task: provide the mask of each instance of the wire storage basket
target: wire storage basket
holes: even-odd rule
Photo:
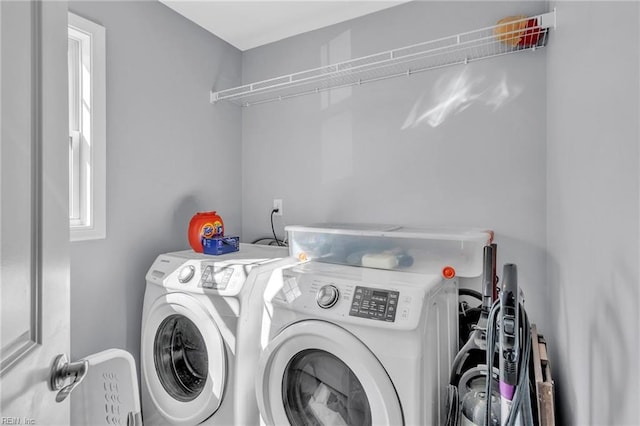
[[[503,19],[493,26],[420,43],[287,75],[277,77],[211,93],[211,102],[229,101],[245,107],[325,91],[331,89],[361,84],[430,70],[518,52],[535,50],[547,46],[550,28],[555,28],[555,11],[530,17],[522,16],[510,17]]]

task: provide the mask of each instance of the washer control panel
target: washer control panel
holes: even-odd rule
[[[261,272],[263,267],[267,269],[267,264],[283,259],[289,259],[287,249],[241,243],[241,250],[219,256],[213,256],[186,250],[162,254],[157,257],[145,276],[148,285],[155,285],[172,290],[197,294],[214,294],[218,296],[236,296],[241,293],[247,281],[254,275]],[[254,272],[254,267],[261,270]]]
[[[239,259],[232,262],[224,261],[193,259],[185,259],[161,255],[147,274],[147,281],[171,289],[196,293],[204,293],[211,292],[219,295],[230,296],[235,295],[240,292],[249,275],[253,268],[261,264],[263,260],[249,260]]]
[[[351,316],[394,322],[395,320],[400,295],[399,291],[381,290],[381,289],[356,286],[349,314]]]
[[[443,286],[442,276],[410,274],[400,272],[310,262],[284,269],[272,277],[264,296],[265,302],[273,304],[285,310],[298,312],[322,319],[384,328],[409,329],[417,327],[423,311],[427,308],[425,301],[426,297]]]

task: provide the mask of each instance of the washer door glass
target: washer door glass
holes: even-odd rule
[[[208,366],[208,357],[205,342],[200,332],[194,323],[183,315],[170,315],[159,326],[155,337],[154,352],[155,367],[160,381],[166,392],[178,401],[187,402],[194,400],[202,392],[207,378]]]
[[[296,426],[349,425],[367,426],[371,425],[371,411],[368,399],[361,383],[348,366],[338,358],[326,351],[315,349],[309,349],[300,352],[293,356],[286,368],[282,384],[282,391],[286,414],[291,424]]]

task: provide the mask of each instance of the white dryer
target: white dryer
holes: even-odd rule
[[[240,251],[220,256],[212,256],[186,251],[163,254],[157,258],[147,273],[142,323],[141,346],[142,406],[144,423],[148,425],[188,425],[211,424],[222,425],[255,424],[259,421],[254,389],[255,369],[259,353],[260,311],[248,309],[252,302],[250,295],[260,294],[258,305],[262,300],[262,291],[274,267],[292,264],[286,249],[267,246],[240,244]],[[245,360],[239,369],[239,356]]]
[[[457,282],[437,276],[322,263],[312,261],[274,272],[265,290],[261,355],[256,378],[256,392],[262,422],[271,425],[433,425],[442,424],[450,366],[457,347]]]

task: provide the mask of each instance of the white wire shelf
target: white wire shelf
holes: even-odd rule
[[[420,72],[519,52],[536,50],[546,46],[550,29],[556,26],[556,10],[536,16],[511,18],[508,22],[502,20],[496,25],[481,29],[408,46],[317,68],[252,83],[220,91],[210,93],[210,103],[229,101],[244,107],[310,94],[337,88],[361,84],[401,76],[406,76]]]

